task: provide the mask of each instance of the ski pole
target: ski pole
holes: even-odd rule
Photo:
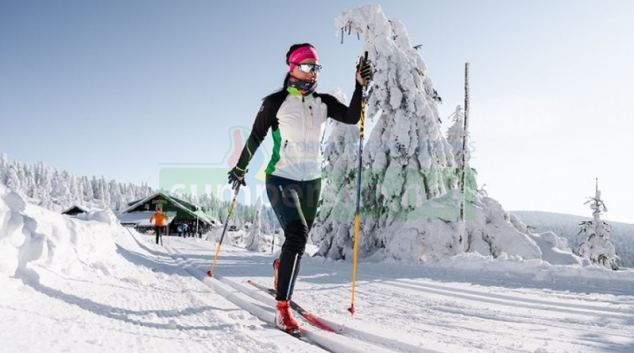
[[[354,304],[355,296],[356,272],[358,253],[360,218],[361,181],[363,148],[364,136],[365,109],[369,94],[368,85],[366,85],[363,90],[362,96],[361,107],[360,122],[358,160],[359,160],[358,167],[357,180],[355,220],[354,243],[353,260],[352,283],[352,289],[351,306],[347,309],[351,314],[355,314]],[[364,55],[364,63],[367,62],[368,56],[367,50]]]
[[[235,190],[233,199],[230,205],[230,206],[225,224],[223,230],[219,243],[218,243],[214,258],[211,266],[208,272],[207,271],[207,276],[212,277],[213,273],[213,270],[215,266],[220,249],[222,243],[227,229],[228,223],[229,220],[233,211],[237,198],[239,191],[240,185],[238,185]]]

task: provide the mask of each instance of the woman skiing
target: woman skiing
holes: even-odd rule
[[[238,163],[229,173],[228,179],[234,189],[245,184],[244,178],[249,162],[271,128],[274,145],[271,159],[266,168],[266,187],[269,200],[284,232],[285,240],[282,246],[280,256],[273,263],[275,277],[274,284],[277,294],[275,325],[288,333],[297,333],[298,325],[291,314],[289,304],[310,230],[315,219],[321,192],[321,170],[322,158],[321,143],[328,117],[347,124],[357,124],[360,118],[363,87],[372,79],[372,63],[360,58],[356,73],[356,84],[349,108],[332,96],[315,92],[321,67],[315,47],[308,43],[292,45],[286,55],[287,72],[282,89],[264,98],[256,118],[250,135],[241,153]]]

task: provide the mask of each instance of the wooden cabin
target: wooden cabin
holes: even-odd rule
[[[129,208],[117,216],[122,225],[136,228],[140,232],[144,232],[155,227],[148,221],[156,211],[159,206],[168,217],[168,225],[167,234],[175,234],[177,224],[188,224],[190,228],[195,228],[196,226],[208,228],[212,227],[216,222],[203,212],[196,206],[186,201],[167,194],[163,192],[159,192],[129,204]]]
[[[69,208],[62,212],[62,214],[67,215],[74,216],[79,214],[88,213],[89,211],[90,210],[82,206],[76,205]]]

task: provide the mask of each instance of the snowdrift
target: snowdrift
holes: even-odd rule
[[[500,258],[515,258],[523,260],[534,260],[545,261],[552,265],[586,265],[590,264],[572,253],[565,239],[551,232],[538,234],[530,232],[525,224],[515,216],[503,210],[500,204],[493,199],[479,195],[476,204],[476,218],[466,221],[466,234],[468,238],[464,243],[465,249],[459,252],[477,253],[485,257]],[[449,235],[458,234],[458,223],[445,221],[438,219],[395,222],[385,229],[375,230],[375,235],[387,240],[384,247],[369,256],[371,260],[380,261],[384,259],[404,260],[409,262],[435,260],[440,260],[456,256]],[[352,256],[352,249],[349,247],[344,250],[346,255]],[[472,259],[465,256],[465,260]]]
[[[580,224],[591,219],[591,217],[547,212],[533,211],[512,211],[512,213],[518,216],[528,226],[540,233],[547,232],[552,232],[567,239],[570,249],[577,249],[587,238],[580,235]],[[610,235],[610,242],[615,246],[617,254],[620,258],[618,262],[621,267],[634,267],[634,224],[623,223],[606,220],[612,227]]]
[[[110,210],[93,211],[78,218],[70,217],[27,203],[24,198],[0,184],[0,274],[19,277],[37,276],[33,270],[36,266],[56,273],[76,277],[84,273],[91,274],[108,275],[119,266],[130,266],[118,253],[114,238],[126,235],[126,230],[120,225],[115,216]]]

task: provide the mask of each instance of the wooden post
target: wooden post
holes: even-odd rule
[[[460,228],[460,242],[464,241],[466,231],[465,218],[466,187],[466,170],[467,166],[466,155],[466,151],[468,143],[468,127],[469,105],[469,68],[470,64],[466,62],[465,67],[465,103],[464,101],[465,108],[463,129],[462,154],[460,192]],[[467,240],[467,252],[470,245],[470,240]]]

